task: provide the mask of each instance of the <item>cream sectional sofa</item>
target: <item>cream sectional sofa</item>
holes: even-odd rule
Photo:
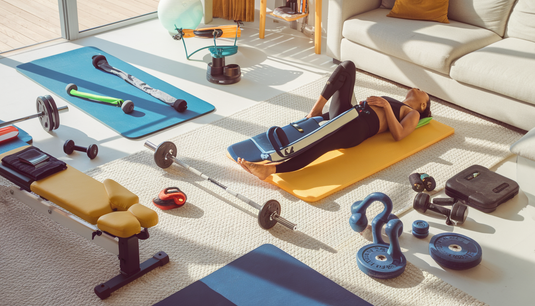
[[[535,0],[450,0],[448,10],[449,24],[430,21],[411,20],[387,17],[395,0],[329,0],[327,34],[327,54],[337,61],[352,60],[358,68],[408,86],[421,88],[430,94],[460,106],[527,131],[535,127]]]

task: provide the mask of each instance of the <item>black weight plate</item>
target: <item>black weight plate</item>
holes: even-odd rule
[[[264,229],[269,229],[273,227],[277,222],[277,221],[271,218],[273,212],[276,212],[279,216],[281,212],[281,206],[279,202],[275,200],[269,200],[263,205],[261,210],[259,211],[258,218],[258,222],[260,226]]]
[[[176,145],[172,142],[168,141],[165,141],[159,145],[154,153],[154,159],[157,165],[161,168],[167,168],[171,166],[173,162],[173,158],[168,158],[167,155],[169,154],[174,157],[176,157],[177,153],[177,149]]]
[[[409,181],[413,190],[417,192],[421,192],[424,190],[424,186],[419,173],[412,173],[409,177]]]
[[[36,103],[37,113],[41,115],[38,117],[41,124],[43,128],[49,132],[53,130],[55,125],[53,118],[52,110],[50,108],[50,104],[45,96],[39,96],[36,101]]]
[[[465,222],[468,214],[468,206],[465,205],[460,203],[455,203],[452,208],[450,218],[455,221],[459,224],[461,224]]]
[[[436,182],[434,178],[429,176],[426,177],[422,179],[422,181],[424,184],[425,188],[427,191],[431,191],[435,189],[436,187]]]
[[[429,252],[432,258],[440,265],[446,268],[457,270],[465,270],[476,266],[482,261],[482,250],[479,244],[474,240],[464,235],[453,233],[444,233],[433,236],[429,245]]]
[[[48,104],[49,102],[50,108],[53,116],[54,128],[52,129],[56,129],[59,128],[60,122],[59,110],[58,109],[56,104],[54,100],[50,95],[46,95],[45,98],[47,98]]]
[[[413,208],[417,211],[423,214],[424,213],[426,212],[429,206],[430,197],[428,194],[424,193],[417,193],[413,201]]]
[[[95,144],[91,144],[87,149],[87,155],[90,159],[94,159],[98,154],[98,146]]]

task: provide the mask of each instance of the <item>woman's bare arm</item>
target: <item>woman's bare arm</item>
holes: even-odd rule
[[[368,97],[366,101],[370,105],[383,108],[388,126],[388,129],[393,136],[394,140],[398,141],[404,138],[410,134],[414,131],[418,123],[419,119],[419,114],[417,110],[412,110],[399,122],[395,116],[391,107],[387,100],[381,97],[373,96],[372,97]]]

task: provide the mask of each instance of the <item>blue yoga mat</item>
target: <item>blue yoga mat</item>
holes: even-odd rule
[[[175,305],[249,305],[275,306],[284,305],[300,306],[335,305],[367,306],[372,305],[324,276],[275,246],[270,244],[265,244],[196,282],[195,282],[154,305],[160,306]]]
[[[169,127],[205,114],[214,110],[214,106],[188,93],[181,89],[163,81],[95,47],[85,47],[41,59],[16,66],[18,71],[46,88],[125,137],[130,138],[138,138]],[[155,89],[161,90],[178,99],[186,100],[188,107],[185,112],[179,113],[170,106],[128,83],[119,77],[95,68],[92,64],[93,55],[104,55],[110,65],[127,73],[139,79]],[[133,114],[126,114],[118,107],[105,103],[91,101],[68,95],[65,88],[70,82],[77,85],[79,91],[104,96],[133,101],[135,106]]]

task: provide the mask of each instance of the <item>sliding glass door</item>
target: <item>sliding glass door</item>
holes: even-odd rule
[[[0,54],[40,43],[62,38],[70,40],[122,26],[156,17],[158,0],[0,0]]]

